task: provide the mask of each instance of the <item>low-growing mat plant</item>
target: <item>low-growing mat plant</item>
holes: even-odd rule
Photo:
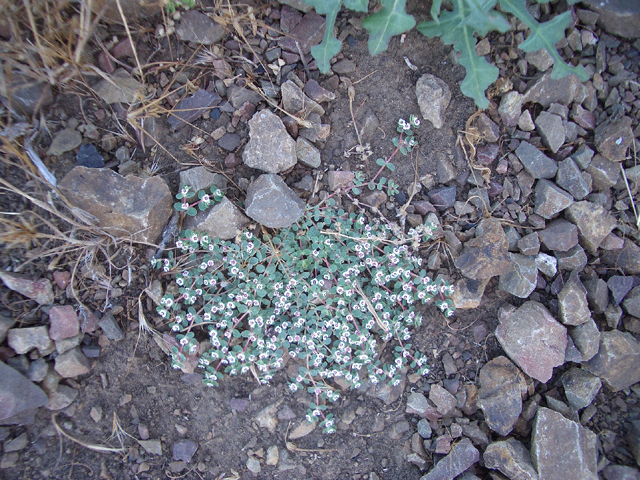
[[[342,7],[355,12],[368,12],[370,4],[380,4],[380,9],[362,20],[362,26],[369,32],[368,49],[372,56],[387,50],[390,39],[414,28],[427,37],[439,37],[446,45],[450,45],[461,54],[459,62],[466,68],[466,75],[461,85],[463,95],[473,98],[478,108],[485,109],[490,105],[484,91],[498,79],[499,69],[476,54],[476,37],[483,37],[493,30],[504,34],[511,26],[506,14],[513,15],[527,26],[530,32],[527,38],[518,47],[527,53],[545,48],[555,61],[551,78],[561,78],[574,72],[583,82],[588,78],[583,66],[570,66],[562,59],[555,46],[565,35],[565,31],[572,23],[571,12],[567,11],[541,24],[526,9],[526,0],[451,0],[452,10],[442,9],[442,0],[433,0],[430,12],[432,19],[416,24],[415,18],[406,12],[406,0],[381,0],[377,3],[366,0],[305,0],[306,4],[314,7],[317,13],[326,16],[326,28],[322,43],[310,48],[321,72],[327,73],[331,67],[330,60],[341,50],[342,42],[335,37],[334,29],[336,18]],[[539,3],[549,3],[550,0],[535,0]],[[568,0],[569,5],[579,0]],[[498,5],[501,11],[495,10]]]

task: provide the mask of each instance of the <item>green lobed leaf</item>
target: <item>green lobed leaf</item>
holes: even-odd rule
[[[381,0],[381,10],[363,19],[362,26],[369,31],[369,39],[368,43],[369,51],[372,56],[385,51],[391,38],[396,35],[399,35],[413,28],[416,24],[414,17],[406,13],[406,0]]]
[[[565,36],[565,31],[570,25],[572,21],[570,12],[566,12],[553,18],[552,20],[542,23],[537,22],[531,15],[526,8],[525,0],[500,0],[501,9],[512,14],[521,20],[532,31],[527,39],[518,46],[522,50],[526,52],[532,52],[545,48],[554,60],[554,66],[552,72],[552,78],[556,79],[564,77],[572,73],[576,74],[582,81],[588,80],[588,74],[581,65],[577,67],[570,66],[562,59],[555,46],[555,44]]]
[[[325,15],[326,19],[324,36],[322,42],[318,45],[311,47],[311,54],[316,61],[319,69],[323,73],[327,73],[330,68],[330,59],[334,56],[338,54],[343,43],[334,37],[334,26],[337,15],[342,5],[342,0],[304,0],[307,4],[313,6],[317,14]]]
[[[343,0],[344,4],[345,7],[351,10],[359,12],[367,12],[368,10],[368,6],[369,0]]]

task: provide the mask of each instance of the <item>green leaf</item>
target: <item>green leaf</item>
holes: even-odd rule
[[[581,65],[577,67],[570,66],[563,60],[554,45],[565,36],[565,31],[570,25],[572,21],[570,12],[568,11],[555,17],[551,20],[542,24],[536,21],[527,10],[525,0],[500,0],[501,9],[512,14],[521,20],[532,31],[527,39],[519,45],[520,49],[526,52],[532,52],[545,48],[554,60],[554,65],[551,77],[554,79],[562,78],[572,73],[576,74],[582,81],[588,80],[588,74]]]
[[[389,41],[393,36],[402,34],[413,28],[416,24],[414,17],[406,13],[406,0],[381,0],[382,7],[380,11],[365,18],[362,23],[362,26],[369,31],[369,39],[368,43],[369,51],[372,56],[382,52],[387,49]]]
[[[387,163],[386,166],[391,172],[395,171],[395,165],[392,163]]]
[[[358,188],[353,187],[352,191],[355,195],[359,195],[361,192],[362,191]]]
[[[438,22],[438,19],[440,12],[442,1],[443,0],[433,0],[433,1],[430,12],[432,17],[435,22]]]
[[[306,3],[314,7],[317,13],[326,16],[325,31],[323,41],[318,45],[311,47],[311,55],[316,59],[319,70],[323,73],[327,73],[330,68],[330,59],[341,50],[342,42],[334,37],[334,26],[337,15],[342,5],[342,0],[306,0]]]
[[[385,164],[385,160],[383,158],[379,158],[376,160],[376,164],[379,166],[384,166]]]
[[[197,210],[193,207],[191,207],[187,210],[187,214],[190,216],[195,216],[197,214]]]
[[[349,9],[354,11],[361,12],[367,12],[368,10],[368,6],[369,0],[344,0],[344,6]]]

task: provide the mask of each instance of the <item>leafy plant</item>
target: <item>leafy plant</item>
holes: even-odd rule
[[[583,66],[573,67],[564,62],[554,45],[564,37],[564,33],[571,23],[571,13],[567,11],[544,23],[537,22],[526,9],[526,0],[452,0],[453,10],[442,10],[442,0],[434,0],[430,11],[432,20],[421,22],[416,29],[427,37],[440,37],[445,44],[450,45],[461,54],[460,63],[466,68],[466,75],[461,85],[462,93],[474,99],[477,106],[484,110],[489,104],[484,92],[498,78],[499,70],[475,52],[476,36],[483,36],[492,31],[505,32],[510,29],[510,24],[505,15],[495,9],[498,2],[501,10],[520,19],[531,31],[527,39],[518,46],[526,53],[545,48],[554,59],[553,78],[560,78],[574,72],[583,81],[588,78]],[[411,30],[416,24],[414,17],[406,13],[406,0],[380,0],[381,10],[365,18],[362,23],[369,33],[368,47],[371,55],[375,55],[386,50],[391,37]],[[322,43],[310,49],[321,72],[326,73],[330,67],[330,59],[340,51],[341,42],[334,37],[333,31],[337,15],[343,5],[348,9],[359,12],[368,12],[368,0],[304,0],[308,4],[315,7],[317,13],[326,15],[326,29]],[[551,0],[536,0],[540,3],[547,3]],[[570,5],[579,0],[569,0]]]
[[[195,6],[195,0],[168,0],[166,4],[166,8],[168,13],[174,13],[178,7],[184,8],[185,10],[189,10]]]
[[[189,230],[183,231],[176,245],[180,255],[151,261],[154,267],[175,275],[178,296],[166,293],[156,311],[169,322],[178,342],[171,348],[174,368],[181,368],[202,350],[198,365],[205,370],[205,384],[215,387],[223,376],[252,373],[264,384],[288,361],[297,362],[297,373],[289,381],[291,391],[305,389],[314,397],[306,415],[310,422],[319,422],[325,433],[335,433],[334,415],[326,412],[326,404],[341,398],[335,380],[354,388],[384,382],[397,386],[403,370],[411,368],[422,374],[428,373],[427,356],[414,350],[410,342],[413,332],[423,321],[416,304],[432,302],[448,317],[454,313],[450,296],[454,290],[446,281],[429,279],[418,254],[418,247],[433,236],[434,225],[424,225],[405,234],[399,227],[368,220],[364,215],[336,210],[331,198],[324,204],[308,209],[302,219],[291,227],[271,234],[264,231],[261,239],[246,230],[234,241],[223,241]],[[196,334],[207,328],[209,340],[199,344]],[[181,201],[188,195],[188,189],[183,187]],[[384,348],[393,345],[391,353]]]

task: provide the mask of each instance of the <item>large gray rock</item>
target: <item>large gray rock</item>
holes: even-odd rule
[[[531,451],[532,462],[538,473],[540,479],[589,480],[597,480],[596,435],[579,424],[566,418],[559,413],[544,407],[538,407],[532,430]]]
[[[588,321],[575,327],[570,327],[568,331],[569,335],[582,357],[582,361],[587,361],[594,357],[598,353],[600,342],[600,332],[594,320],[591,317]]]
[[[631,39],[640,37],[640,4],[634,0],[608,0],[604,2],[601,0],[583,0],[583,3],[599,14],[598,23],[603,29],[609,33],[626,38]]]
[[[479,461],[480,454],[478,450],[474,447],[469,439],[464,438],[451,448],[451,452],[445,457],[441,459],[429,473],[421,477],[420,480],[452,480],[466,470]]]
[[[513,438],[509,438],[503,441],[499,441],[489,444],[483,454],[483,459],[486,467],[492,469],[500,471],[510,479],[525,480],[538,480],[538,475],[531,462],[531,457],[529,452],[525,446],[520,442]]]
[[[552,219],[559,213],[567,208],[573,203],[573,199],[569,193],[563,190],[554,183],[546,179],[540,179],[535,188],[535,205],[534,212],[546,219]]]
[[[602,123],[595,129],[594,136],[594,140],[597,151],[609,160],[618,162],[623,161],[634,137],[632,129],[632,118],[625,116],[619,119],[610,119]]]
[[[538,302],[528,301],[516,310],[509,308],[502,308],[499,312],[499,324],[495,333],[497,339],[509,357],[528,375],[542,382],[547,382],[552,376],[554,368],[564,363],[567,340],[567,332],[565,327],[555,320],[546,308]]]
[[[640,246],[636,245],[632,240],[628,239],[624,241],[624,245],[622,249],[607,251],[603,252],[601,258],[604,263],[614,268],[622,270],[627,275],[640,275]]]
[[[250,221],[228,198],[224,197],[221,202],[206,211],[198,213],[196,216],[187,218],[184,223],[185,228],[209,234],[211,237],[226,240],[235,238],[237,234],[249,225]]]
[[[463,251],[455,260],[455,265],[465,277],[475,280],[483,280],[506,273],[511,267],[511,262],[508,255],[508,240],[499,221],[490,218],[482,220],[477,230],[479,233],[477,237],[465,243]]]
[[[290,226],[304,214],[305,204],[285,183],[277,174],[263,174],[254,181],[247,190],[246,205],[246,214],[254,220],[265,226],[272,228],[282,228]]]
[[[581,201],[574,203],[567,208],[565,215],[568,220],[577,225],[582,246],[592,253],[594,254],[604,239],[613,229],[617,223],[616,219],[606,212],[602,206],[588,201]]]
[[[443,126],[445,113],[451,99],[451,92],[447,84],[442,79],[430,74],[424,74],[418,80],[416,86],[416,92],[418,104],[423,118],[431,122],[436,129],[440,129]]]
[[[563,219],[557,219],[552,222],[544,229],[538,232],[539,239],[545,246],[548,250],[565,252],[572,248],[578,244],[578,231],[576,225]]]
[[[509,434],[522,411],[522,395],[526,390],[526,382],[523,374],[508,358],[500,356],[485,364],[480,371],[480,389],[477,403],[479,408],[483,410],[485,421],[490,428],[501,436],[505,436]]]
[[[100,169],[81,167],[75,167],[59,182],[59,190],[72,205],[89,213],[97,218],[97,226],[116,236],[131,235],[134,241],[154,243],[160,235],[166,223],[172,214],[173,197],[165,181],[160,177],[141,178],[133,176],[124,177],[109,169]]]
[[[528,298],[531,293],[535,290],[537,283],[537,277],[538,269],[536,264],[535,257],[522,255],[513,253],[509,253],[509,257],[512,263],[512,268],[507,272],[500,276],[499,285],[499,289],[520,298]]]
[[[568,192],[577,200],[583,200],[592,190],[591,185],[587,182],[587,178],[579,168],[575,161],[569,157],[559,163],[556,179],[557,185]]]
[[[522,101],[526,103],[532,102],[540,104],[547,109],[552,103],[559,103],[563,105],[568,106],[577,98],[585,94],[583,92],[584,87],[581,81],[576,75],[572,74],[559,79],[552,78],[551,72],[546,73],[527,90]]]
[[[546,178],[554,178],[558,169],[557,163],[552,159],[547,156],[536,147],[525,141],[522,141],[515,152],[518,157],[525,168],[535,179]]]
[[[584,368],[595,375],[599,376],[608,388],[615,392],[628,387],[640,381],[640,345],[630,333],[615,330],[601,333],[600,346],[598,353],[590,360],[584,364]]]
[[[180,40],[209,45],[217,43],[225,36],[226,32],[223,26],[219,24],[206,15],[196,10],[190,10],[183,13],[181,20],[176,29],[176,34]]]
[[[580,368],[574,367],[562,374],[561,381],[565,391],[565,395],[572,408],[579,410],[588,406],[592,403],[600,390],[601,386],[601,382],[600,378]]]
[[[33,415],[36,409],[47,404],[48,398],[45,392],[11,367],[7,366],[4,362],[0,362],[0,424],[32,423],[33,419]]]
[[[281,119],[269,110],[263,110],[255,113],[249,123],[250,132],[249,133],[250,139],[244,150],[242,155],[244,163],[248,166],[273,174],[282,172],[294,166],[297,161],[295,141],[289,136]]]

